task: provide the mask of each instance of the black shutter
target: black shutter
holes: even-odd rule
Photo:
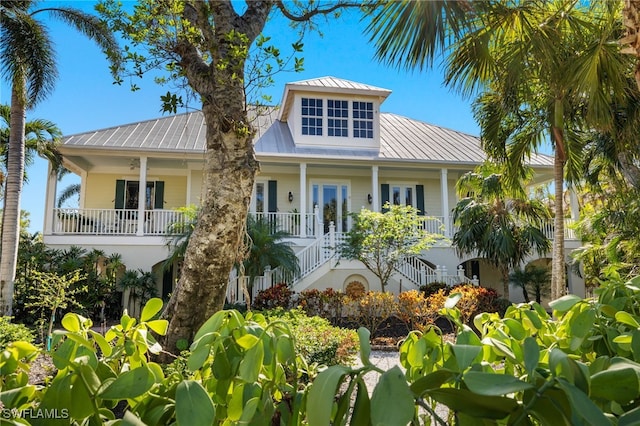
[[[384,206],[386,202],[387,204],[389,201],[389,188],[390,190],[389,184],[381,184],[381,206]],[[381,208],[383,212],[387,211],[388,209]]]
[[[418,210],[418,214],[420,215],[424,215],[426,214],[424,204],[424,185],[416,185],[416,207]]]
[[[156,181],[155,184],[155,190],[154,209],[163,209],[164,203],[164,182],[162,181]]]
[[[117,180],[116,182],[115,199],[115,209],[122,209],[124,208],[125,196],[125,180]]]
[[[273,180],[269,180],[268,183],[268,212],[277,212],[277,181]]]

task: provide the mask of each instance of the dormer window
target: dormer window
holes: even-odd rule
[[[322,129],[323,127],[323,99],[306,98],[302,98],[302,135],[317,135],[321,136],[323,133]]]
[[[373,138],[373,102],[363,102],[353,101],[353,134],[354,138]]]
[[[345,100],[333,100],[329,99],[327,112],[328,118],[328,136],[343,137],[348,137],[348,102]]]

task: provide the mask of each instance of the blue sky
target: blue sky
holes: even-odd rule
[[[308,33],[304,40],[304,71],[299,73],[287,72],[278,75],[274,86],[265,91],[279,104],[285,83],[329,75],[390,89],[392,93],[382,105],[382,111],[391,112],[475,135],[479,135],[479,129],[472,116],[470,101],[463,99],[443,86],[443,77],[440,68],[424,72],[400,70],[375,62],[373,48],[364,32],[365,25],[356,13],[345,13],[341,18],[319,21],[322,34]],[[65,135],[69,135],[158,117],[162,115],[160,111],[160,95],[166,93],[169,88],[158,86],[151,77],[134,81],[142,90],[131,92],[128,84],[114,85],[105,59],[97,47],[70,28],[55,21],[48,21],[43,14],[39,18],[46,22],[56,47],[59,75],[55,90],[48,98],[27,114],[27,119],[42,118],[55,122]],[[31,221],[30,232],[41,231],[43,226],[47,165],[44,160],[38,160],[28,171],[30,179],[23,192],[22,209],[30,212]],[[264,33],[286,52],[289,45],[297,39],[296,33],[283,18],[277,17],[267,23]],[[93,1],[45,1],[40,6],[68,5],[91,11]],[[4,80],[0,86],[0,102],[9,104],[10,99],[9,87]],[[58,185],[59,190],[73,180],[67,180]]]

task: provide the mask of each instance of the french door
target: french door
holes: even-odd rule
[[[335,224],[337,232],[344,232],[348,231],[349,223],[349,186],[345,183],[323,183],[321,184],[312,184],[312,197],[313,207],[318,206],[321,210],[325,233],[329,231],[329,226],[332,221]]]

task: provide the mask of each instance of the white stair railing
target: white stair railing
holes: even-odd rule
[[[478,285],[478,278],[470,279],[465,276],[463,267],[459,266],[455,274],[447,274],[445,266],[437,266],[435,270],[415,256],[411,256],[403,259],[396,265],[396,271],[408,279],[411,283],[417,287],[436,282],[443,282],[450,286],[456,285],[460,283],[474,285]]]

